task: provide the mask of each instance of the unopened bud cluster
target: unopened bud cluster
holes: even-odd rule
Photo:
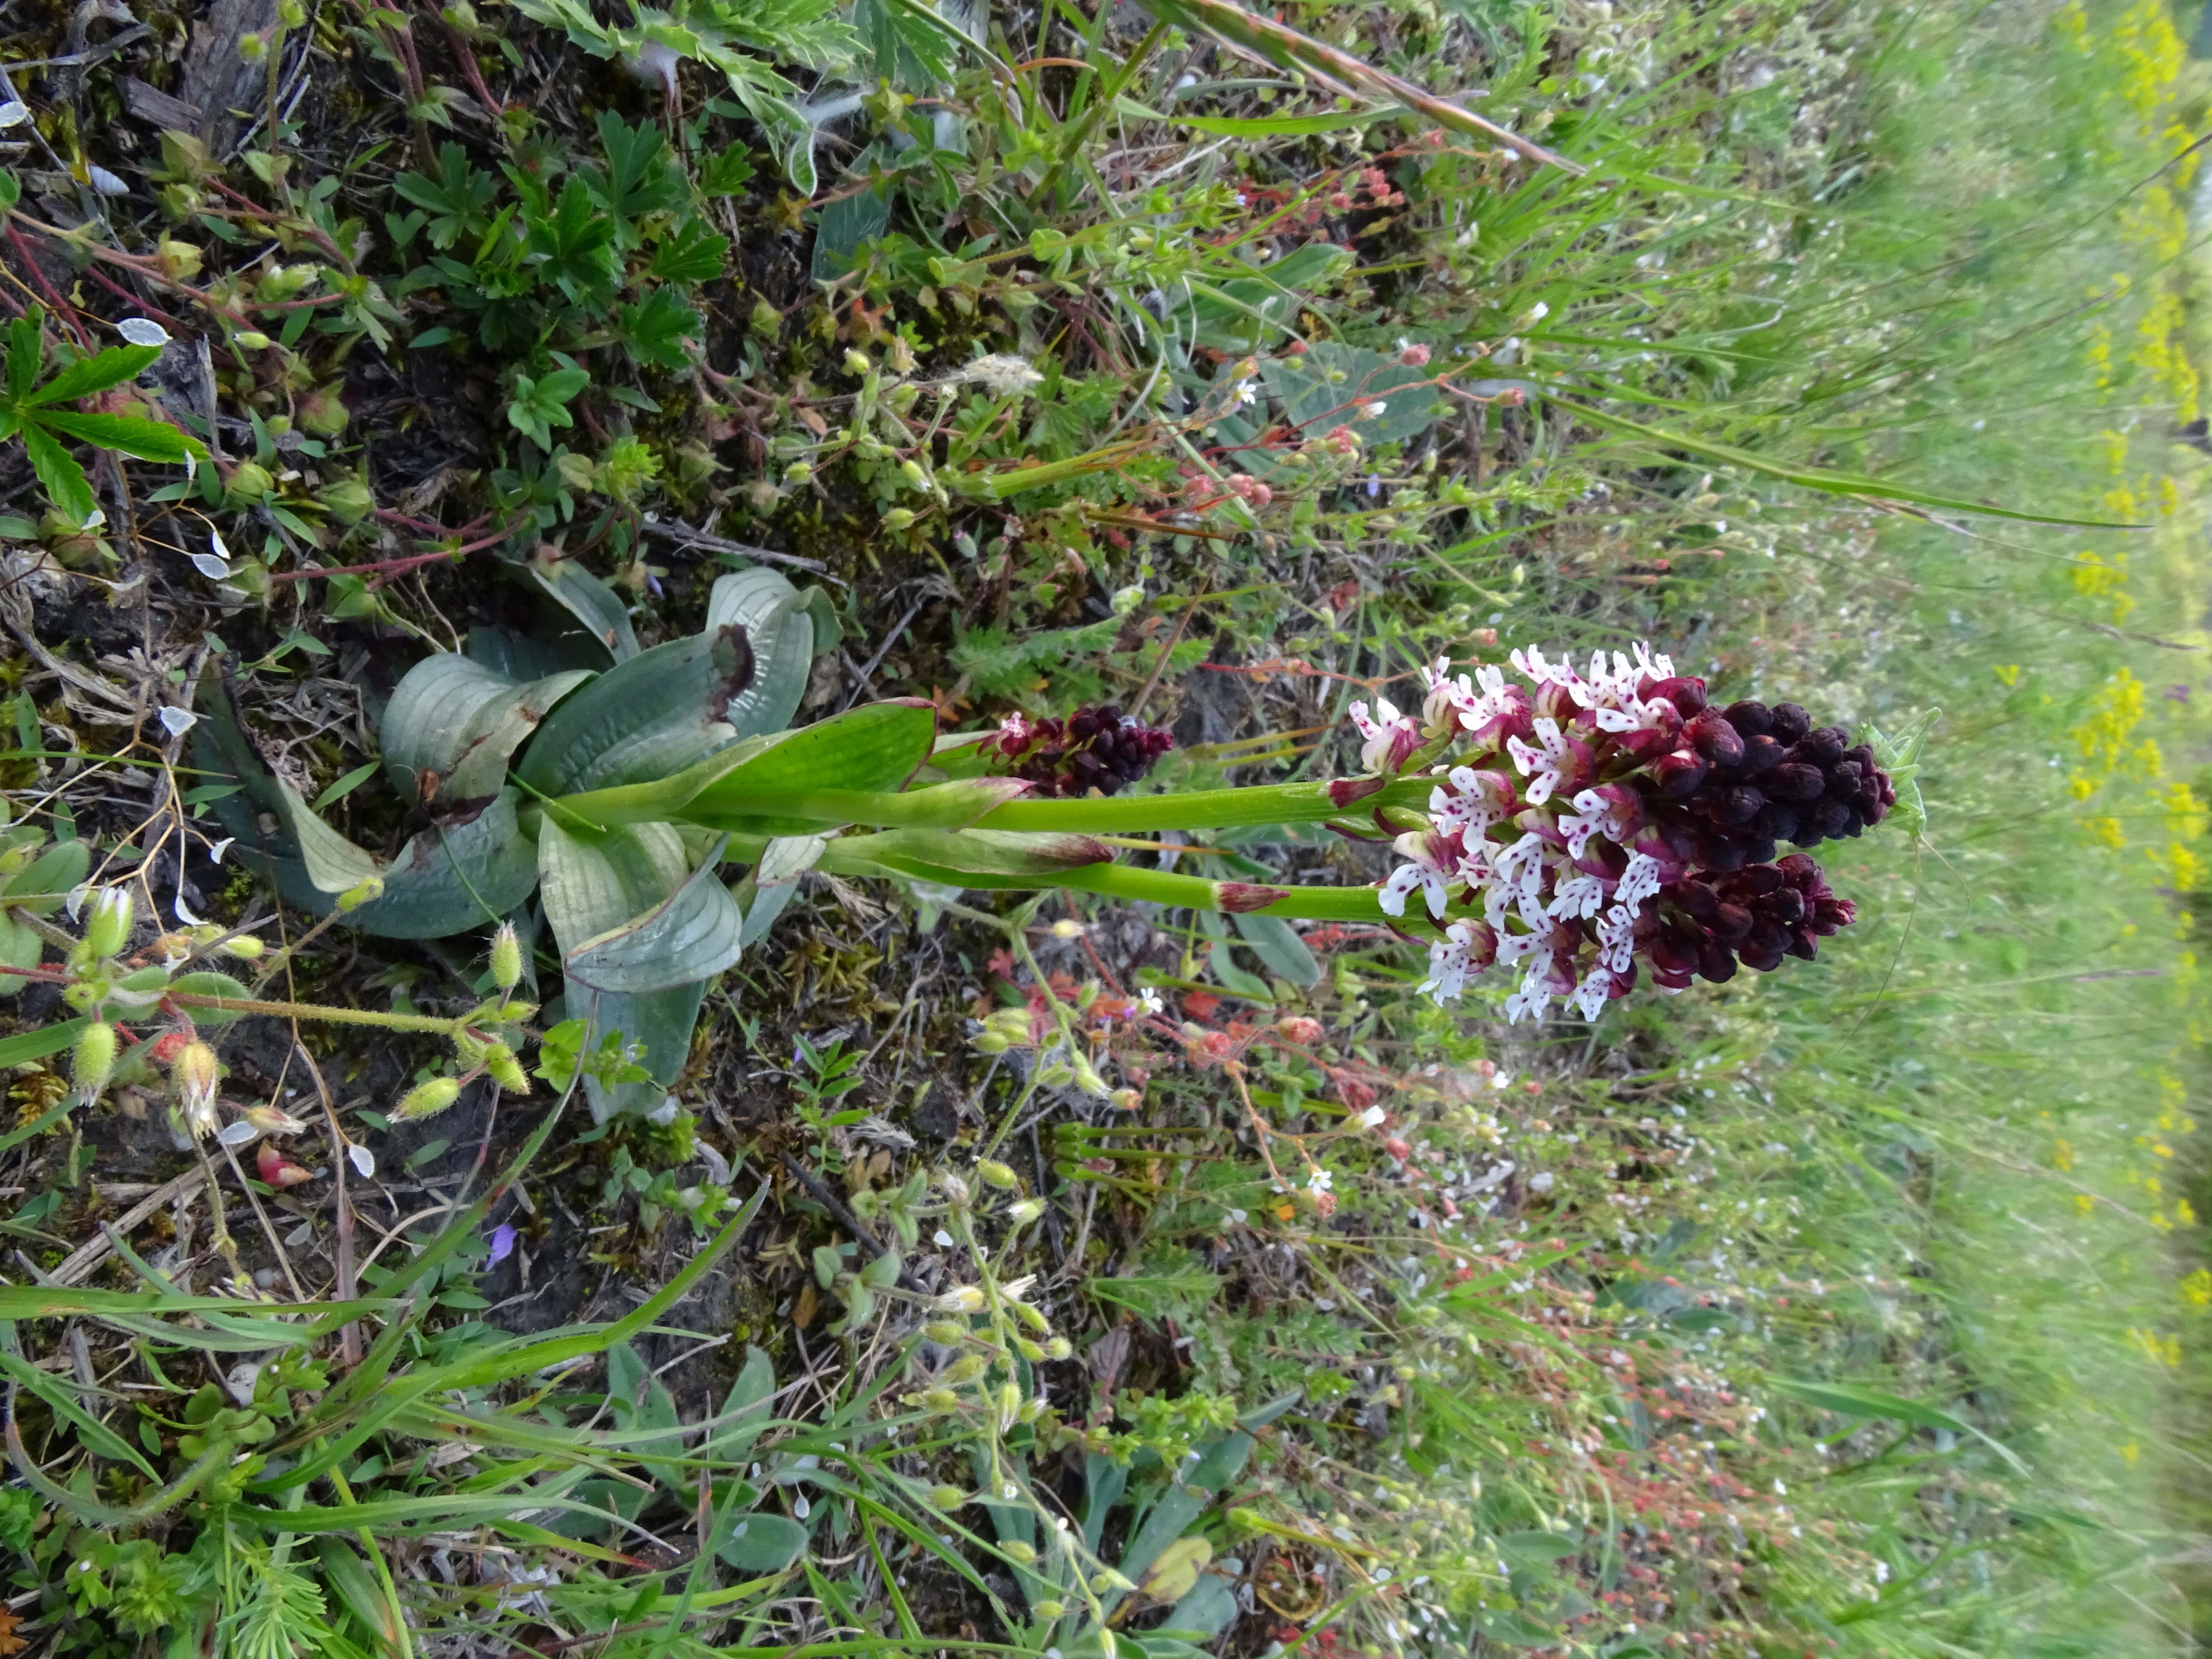
[[[1164,728],[1146,726],[1112,704],[1078,710],[1066,720],[1014,714],[1006,717],[999,732],[982,740],[978,751],[993,760],[992,773],[1027,780],[1038,795],[1079,797],[1096,789],[1106,796],[1142,779],[1173,745],[1172,735]]]

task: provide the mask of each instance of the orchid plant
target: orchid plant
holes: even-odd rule
[[[1448,1001],[1493,966],[1518,974],[1503,1004],[1509,1020],[1536,1017],[1559,999],[1592,1021],[1648,973],[1668,991],[1803,957],[1854,917],[1803,849],[1882,821],[1898,794],[1875,750],[1788,703],[1711,704],[1705,683],[1644,647],[1593,657],[1585,673],[1527,648],[1501,665],[1429,665],[1419,711],[1354,703],[1363,774],[1316,782],[1130,793],[1172,740],[1113,707],[947,734],[930,702],[890,699],[793,727],[817,639],[833,624],[821,599],[760,568],[718,580],[702,634],[639,651],[613,595],[575,565],[520,571],[567,624],[534,637],[478,629],[465,652],[433,654],[402,679],[382,714],[383,764],[412,811],[412,832],[388,860],[340,836],[250,741],[227,675],[209,674],[198,688],[198,763],[240,787],[216,805],[240,849],[325,922],[403,939],[496,932],[484,1007],[459,1021],[354,1009],[331,1017],[439,1030],[453,1041],[459,1067],[410,1093],[403,1116],[441,1110],[477,1075],[517,1093],[531,1086],[513,1051],[538,996],[537,939],[549,931],[562,985],[544,1010],[563,1024],[547,1058],[581,1080],[597,1115],[660,1109],[686,1056],[706,989],[769,924],[807,870],[891,881],[940,906],[969,889],[1064,890],[1175,906],[1283,930],[1292,919],[1385,923],[1429,950],[1424,991]],[[1210,878],[1128,861],[1106,836],[1298,823],[1393,844],[1402,862],[1377,885],[1300,886]],[[191,953],[133,968],[132,1006],[178,1021],[174,1048],[198,1067],[179,1088],[209,1093],[191,1016],[262,1011],[230,985],[151,983]]]

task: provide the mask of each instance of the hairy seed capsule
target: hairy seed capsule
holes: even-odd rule
[[[506,1043],[495,1040],[487,1043],[483,1062],[497,1085],[507,1093],[520,1096],[531,1094],[530,1079],[514,1052]]]
[[[953,1346],[963,1343],[970,1333],[965,1323],[948,1319],[930,1320],[925,1324],[924,1332],[929,1340],[941,1346]]]
[[[1036,1559],[1036,1552],[1033,1547],[1019,1540],[1009,1540],[1000,1546],[1001,1554],[1018,1565],[1030,1565]]]
[[[79,1036],[72,1056],[71,1078],[83,1098],[88,1101],[96,1096],[113,1070],[118,1049],[118,1036],[114,1026],[104,1022],[94,1022]]]
[[[495,937],[490,953],[490,969],[494,982],[502,991],[512,991],[522,978],[523,959],[519,939],[513,923],[502,923]]]
[[[433,1115],[447,1109],[457,1100],[461,1086],[459,1080],[451,1077],[440,1077],[419,1085],[404,1096],[394,1110],[393,1116],[400,1121],[412,1121]]]
[[[1019,1177],[1014,1170],[1004,1163],[986,1159],[979,1162],[976,1167],[978,1175],[989,1186],[1004,1190],[1012,1190],[1019,1186]]]
[[[967,1493],[958,1487],[949,1484],[942,1484],[933,1488],[929,1495],[930,1500],[936,1508],[950,1512],[963,1507],[969,1500]]]
[[[206,1043],[194,1040],[179,1050],[172,1064],[171,1075],[187,1127],[195,1139],[204,1139],[218,1128],[216,1102],[221,1071],[215,1053]]]

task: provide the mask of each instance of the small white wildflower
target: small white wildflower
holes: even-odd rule
[[[1388,404],[1387,400],[1376,399],[1361,403],[1357,406],[1359,418],[1369,420],[1379,419],[1387,412]]]
[[[946,1230],[940,1228],[933,1234],[933,1243],[940,1248],[951,1248],[955,1244],[956,1241],[953,1236]]]
[[[1362,1113],[1358,1121],[1363,1127],[1371,1128],[1383,1122],[1386,1115],[1384,1109],[1378,1105],[1369,1108]]]
[[[1157,1016],[1164,1012],[1165,1004],[1157,990],[1151,988],[1146,988],[1139,992],[1134,1000],[1135,1012],[1143,1016]]]
[[[170,337],[165,329],[158,323],[145,318],[131,318],[118,325],[118,331],[125,341],[131,344],[144,347],[158,347],[167,344]]]
[[[1329,1192],[1333,1188],[1333,1173],[1325,1169],[1316,1168],[1310,1172],[1309,1182],[1310,1190],[1319,1193]]]

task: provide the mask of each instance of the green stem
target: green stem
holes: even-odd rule
[[[1114,863],[1080,866],[1054,876],[1052,884],[1126,900],[1147,901],[1176,907],[1224,912],[1239,909],[1247,913],[1297,919],[1379,923],[1390,921],[1379,905],[1380,890],[1373,887],[1269,888],[1285,896],[1261,906],[1224,902],[1248,897],[1265,884],[1217,882],[1209,878]]]
[[[257,1015],[376,1027],[392,1030],[444,1034],[453,1031],[459,1022],[450,1018],[403,1014],[283,1001],[271,1001],[173,991],[165,994],[165,1000],[180,1006],[245,1015]]]

